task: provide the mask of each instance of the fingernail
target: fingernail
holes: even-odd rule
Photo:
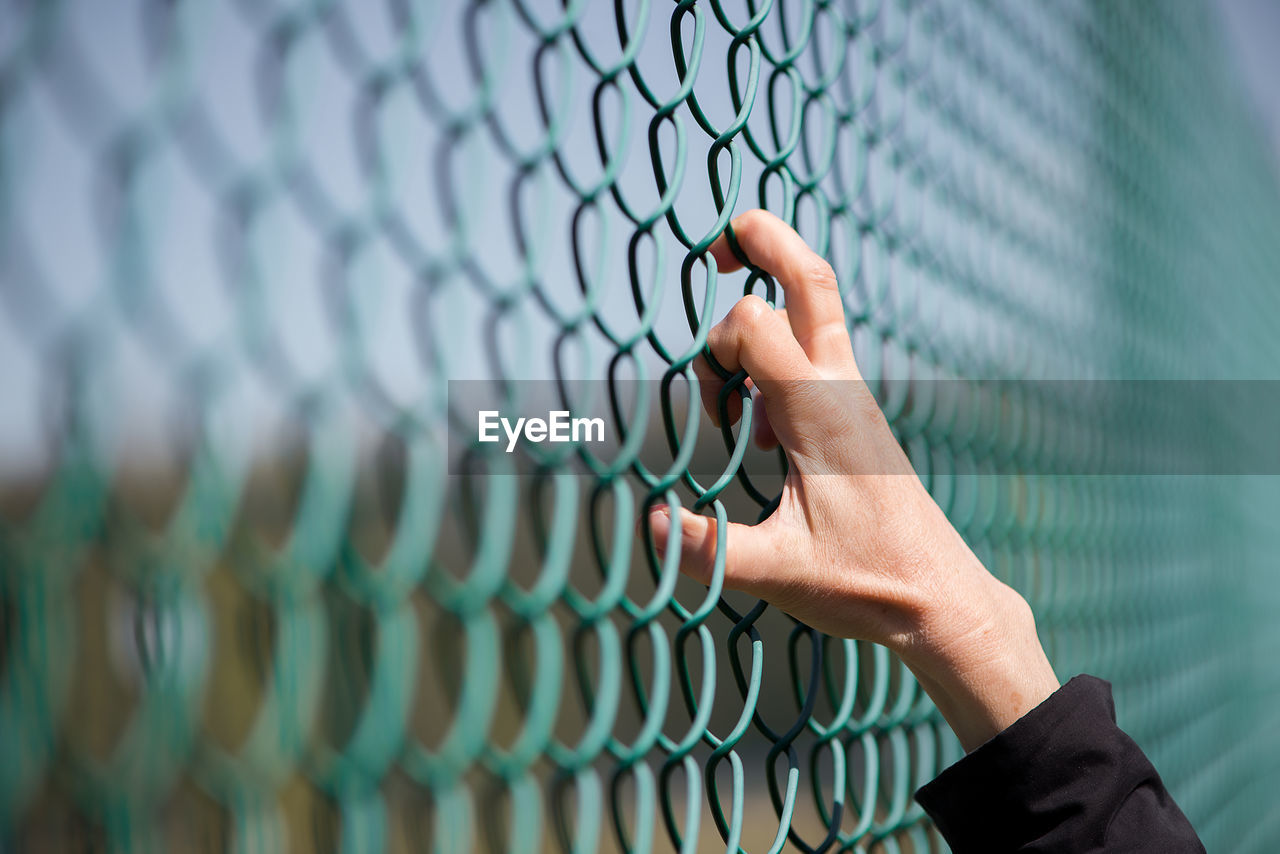
[[[648,512],[648,522],[655,547],[660,553],[664,551],[671,525],[670,516],[671,512],[669,506],[663,505],[654,505]]]

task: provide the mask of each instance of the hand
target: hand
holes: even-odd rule
[[[1028,603],[984,568],[918,479],[856,366],[834,272],[788,225],[765,211],[751,211],[733,220],[735,238],[752,263],[775,277],[785,292],[786,309],[774,310],[758,296],[745,296],[708,334],[708,350],[725,369],[746,370],[764,413],[755,430],[755,440],[764,447],[780,443],[790,464],[779,507],[768,519],[754,526],[731,523],[726,534],[724,585],[766,600],[805,623],[828,634],[874,641],[895,651],[911,669],[968,750],[979,746],[1047,698],[1060,686],[1040,645]],[[715,520],[681,509],[677,533],[682,571],[705,584],[710,580],[716,549]],[[717,397],[724,383],[703,359],[695,363],[705,410],[718,423]],[[669,547],[673,528],[668,507],[651,510],[648,521],[660,552]],[[721,272],[740,268],[723,236],[710,248]],[[740,417],[741,400],[731,395],[730,419]]]

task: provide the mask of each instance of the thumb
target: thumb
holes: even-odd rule
[[[781,542],[780,530],[772,518],[754,526],[729,522],[725,531],[724,588],[741,591],[760,598],[771,599],[783,585],[788,574],[783,557],[787,553]],[[663,556],[672,548],[680,548],[679,564],[681,572],[708,586],[712,583],[717,554],[718,528],[716,519],[681,508],[673,519],[670,506],[656,505],[649,511],[648,520],[656,550]]]

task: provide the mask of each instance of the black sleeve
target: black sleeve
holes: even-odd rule
[[[1174,854],[1205,851],[1190,823],[1170,796],[1153,766],[1134,741],[1117,726],[1109,682],[1085,675],[1075,677],[1036,708],[920,789],[915,796],[956,854],[1014,852],[1155,852]]]

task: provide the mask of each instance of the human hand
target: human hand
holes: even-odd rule
[[[708,349],[725,370],[746,370],[764,411],[755,428],[755,441],[765,447],[780,443],[789,462],[780,506],[757,526],[731,523],[725,537],[724,586],[762,598],[808,625],[832,635],[870,640],[887,646],[906,662],[969,751],[990,739],[1060,687],[1039,642],[1030,608],[1022,597],[988,573],[919,480],[857,369],[833,269],[783,222],[765,211],[750,211],[732,222],[737,241],[752,263],[775,277],[786,295],[786,309],[774,310],[760,296],[746,296],[708,333]],[[682,509],[675,527],[665,506],[652,509],[648,519],[657,549],[665,551],[673,534],[679,540],[681,571],[708,584],[716,557],[716,520]],[[724,383],[702,358],[694,362],[705,410],[718,423],[717,397]],[[710,248],[721,272],[740,268],[723,236]],[[741,401],[731,395],[729,417],[737,421]]]

